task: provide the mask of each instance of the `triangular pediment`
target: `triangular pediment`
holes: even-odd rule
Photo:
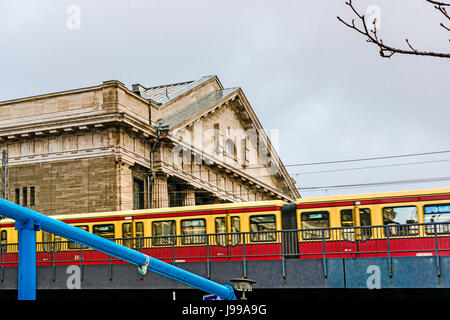
[[[230,166],[236,172],[240,172],[274,187],[289,195],[292,200],[300,197],[292,179],[288,174],[269,138],[240,88],[230,88],[212,91],[158,122],[155,126],[160,132],[175,141],[191,147],[204,157],[209,157],[220,163]]]

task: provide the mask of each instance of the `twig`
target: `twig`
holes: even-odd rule
[[[348,27],[362,34],[367,37],[367,42],[374,43],[379,47],[380,51],[380,56],[389,58],[396,53],[405,54],[427,56],[439,57],[446,58],[450,58],[450,53],[445,53],[426,51],[421,51],[414,48],[410,43],[408,39],[405,40],[407,44],[411,50],[398,49],[383,43],[382,39],[378,37],[376,26],[376,18],[373,19],[373,30],[369,30],[367,27],[365,17],[364,15],[359,13],[352,4],[352,0],[348,0],[345,4],[349,6],[356,16],[361,20],[362,24],[362,28],[356,26],[354,18],[350,24],[338,16],[337,19],[342,23]],[[436,9],[443,13],[445,17],[450,18],[444,6],[450,6],[450,4],[432,0],[425,0],[428,2],[434,4]],[[441,23],[442,27],[450,31],[450,29]]]

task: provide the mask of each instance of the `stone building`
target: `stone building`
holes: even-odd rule
[[[137,209],[228,202],[253,201],[275,199],[294,201],[299,195],[294,182],[288,174],[240,87],[224,89],[217,76],[206,76],[198,80],[147,88],[139,84],[133,85],[131,90],[119,81],[107,81],[95,86],[0,102],[0,149],[8,150],[8,199],[48,215]]]

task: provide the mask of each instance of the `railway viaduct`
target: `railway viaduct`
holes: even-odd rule
[[[383,294],[384,299],[394,299],[400,296],[405,298],[405,293],[431,289],[437,292],[450,288],[450,256],[440,256],[438,261],[435,256],[418,256],[420,257],[362,258],[288,259],[276,260],[180,262],[175,261],[176,265],[183,269],[207,278],[218,283],[231,284],[230,279],[246,277],[255,281],[252,292],[245,294],[249,300],[267,298],[292,300],[306,296],[321,299],[339,293],[334,299],[344,298],[349,295],[355,295],[372,298]],[[206,293],[152,272],[144,276],[136,272],[135,266],[128,264],[111,263],[96,265],[54,265],[37,267],[37,299],[62,300],[76,298],[86,299],[135,298],[158,300],[201,300]],[[17,296],[18,273],[16,267],[0,267],[0,299],[8,299],[15,300]],[[427,294],[423,298],[436,298]]]

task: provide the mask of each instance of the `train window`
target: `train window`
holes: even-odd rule
[[[144,247],[144,241],[145,243],[144,234],[144,226],[143,222],[136,222],[135,225],[135,234],[136,238],[135,243],[135,249],[140,249]]]
[[[341,226],[344,227],[352,227],[353,225],[353,210],[351,209],[343,209],[345,210],[341,210]]]
[[[206,236],[203,236],[203,234],[206,234],[206,223],[205,219],[192,219],[188,220],[181,220],[181,234],[183,235],[182,240],[182,244],[195,244],[206,243]]]
[[[354,241],[355,239],[355,229],[351,227],[355,226],[354,225],[353,214],[353,209],[345,209],[341,210],[341,219],[342,235],[345,240],[350,241]]]
[[[115,229],[113,224],[104,224],[100,225],[94,225],[93,228],[93,233],[104,238],[109,239],[114,239],[115,235]]]
[[[133,236],[132,232],[132,228],[131,223],[123,223],[122,226],[122,237],[125,238],[131,238]]]
[[[215,218],[215,232],[218,233],[224,233],[226,232],[225,217],[217,217],[219,218]],[[219,234],[221,235],[216,235],[216,240],[217,244],[222,245],[220,246],[225,246],[227,242],[226,239],[226,235],[224,234]]]
[[[78,243],[77,242],[69,241],[68,244],[68,248],[71,249],[81,249],[82,247],[85,248],[85,247]],[[87,225],[82,225],[78,226],[74,226],[81,229],[85,231],[89,231],[89,229]]]
[[[240,217],[234,216],[235,217],[231,217],[231,232],[234,233],[239,233],[240,231]],[[240,238],[241,238],[240,234],[232,234],[231,237],[231,244],[234,245],[240,243]]]
[[[329,228],[330,225],[329,220],[329,211],[318,211],[316,212],[304,212],[301,214],[302,228],[303,229],[302,234],[303,239],[309,240],[312,239],[320,239],[324,238],[326,239],[330,238],[330,230],[320,230],[318,229]],[[306,230],[310,228],[312,230]]]
[[[263,241],[273,241],[277,238],[275,232],[266,232],[269,231],[275,231],[276,229],[275,215],[263,215],[259,216],[250,216],[250,230],[251,232],[250,237],[251,241],[256,241],[254,242]]]
[[[398,236],[417,235],[419,231],[418,225],[410,226],[407,224],[415,224],[418,222],[417,217],[417,206],[402,206],[400,207],[389,207],[383,208],[383,224],[389,226],[389,231],[392,236]]]
[[[152,244],[156,246],[161,245],[172,245],[174,240],[174,236],[176,235],[176,224],[175,220],[170,220],[166,221],[156,221],[152,222]]]
[[[52,234],[48,232],[44,231],[43,230],[42,237],[42,241],[45,242],[51,242],[52,240]]]
[[[5,253],[7,250],[7,232],[6,230],[2,230],[1,232],[0,241],[0,247],[1,253]]]
[[[436,204],[432,205],[428,205],[424,206],[424,223],[440,223],[436,225],[427,225],[426,230],[427,234],[442,233],[446,233],[446,234],[450,233],[450,204]]]
[[[361,208],[359,209],[360,219],[360,226],[363,227],[367,226],[371,226],[371,216],[370,209],[368,208]],[[367,240],[371,237],[372,233],[372,228],[361,228],[360,236],[360,240]]]
[[[144,237],[144,227],[143,222],[137,222],[135,223],[136,231],[136,237]]]
[[[127,222],[129,223],[123,223],[122,226],[122,243],[124,246],[131,247],[132,243],[132,240],[128,239],[133,237],[132,226],[131,222]]]
[[[45,252],[51,252],[53,247],[51,241],[52,243],[52,234],[48,232],[44,231],[42,231],[42,247]]]

